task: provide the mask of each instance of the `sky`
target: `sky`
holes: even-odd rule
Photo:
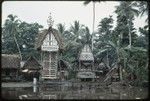
[[[44,26],[44,28],[48,28],[47,20],[50,12],[51,12],[52,18],[54,20],[54,24],[53,27],[56,28],[57,28],[57,24],[60,23],[65,24],[67,30],[75,20],[77,20],[81,23],[79,24],[83,24],[89,27],[91,33],[92,29],[93,14],[92,12],[93,8],[92,7],[92,3],[88,4],[90,5],[84,6],[83,3],[85,1],[6,1],[2,3],[2,25],[3,25],[9,14],[17,15],[20,20],[23,21],[30,23],[34,23],[36,22]],[[98,28],[98,25],[102,18],[109,17],[111,14],[114,20],[114,25],[116,25],[116,16],[118,16],[114,13],[115,9],[115,5],[116,6],[120,4],[116,1],[108,1],[106,2],[96,3],[96,8],[95,6],[96,11],[95,26],[95,32]],[[136,30],[137,29],[140,27],[142,27],[146,24],[145,21],[145,17],[140,18],[139,16],[138,18],[136,18],[134,22]]]

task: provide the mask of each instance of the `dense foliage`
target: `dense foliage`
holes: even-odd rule
[[[18,17],[11,14],[9,16],[8,14],[8,19],[6,19],[5,23],[2,29],[2,53],[9,54],[20,54],[23,60],[25,60],[31,55],[33,55],[38,58],[37,52],[34,48],[36,34],[37,35],[40,27],[41,28],[43,27],[37,23],[30,23],[32,24],[23,21],[23,22],[16,18]]]

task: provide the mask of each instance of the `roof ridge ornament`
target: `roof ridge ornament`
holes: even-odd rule
[[[50,14],[47,21],[49,27],[52,27],[54,23],[54,20],[52,20],[51,12]]]

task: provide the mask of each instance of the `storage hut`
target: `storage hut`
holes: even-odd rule
[[[78,78],[82,80],[87,80],[85,81],[89,80],[92,80],[93,79],[94,81],[95,75],[94,69],[95,71],[94,66],[94,58],[91,50],[88,44],[86,44],[81,51],[80,55],[79,56],[79,66],[78,70],[77,77]]]
[[[2,76],[2,81],[14,81],[18,80],[18,75],[20,67],[20,59],[19,55],[14,55],[16,54],[11,55],[7,54],[2,54],[2,69],[1,67],[2,72],[1,70]]]
[[[22,68],[23,75],[26,80],[28,80],[32,81],[34,79],[32,78],[36,78],[39,79],[40,73],[40,71],[42,68],[39,62],[32,56],[30,56],[27,60]]]
[[[49,23],[49,28],[44,30],[39,33],[36,39],[35,48],[40,51],[41,55],[41,60],[42,66],[43,68],[41,74],[42,72],[42,78],[45,79],[58,79],[58,57],[60,53],[63,49],[63,43],[62,39],[59,34],[57,30],[52,28],[52,24],[51,23],[53,22],[49,21],[50,25]]]

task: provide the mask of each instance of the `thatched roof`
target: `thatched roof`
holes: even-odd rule
[[[25,63],[22,69],[37,69],[37,70],[41,69],[41,66],[37,60],[32,56],[30,57],[29,57],[27,61]]]
[[[48,30],[46,29],[42,31],[39,33],[38,34],[35,40],[35,47],[36,49],[40,49],[41,45],[42,45],[43,41],[48,33],[52,33],[56,39],[58,43],[59,49],[63,49],[63,42],[62,38],[59,34],[57,30],[50,27]]]
[[[6,54],[2,54],[2,68],[16,68],[16,69],[20,67],[20,59],[19,55],[14,55]]]
[[[82,50],[79,56],[79,60],[86,61],[93,61],[94,59],[94,57],[90,48],[89,45],[86,44]]]

